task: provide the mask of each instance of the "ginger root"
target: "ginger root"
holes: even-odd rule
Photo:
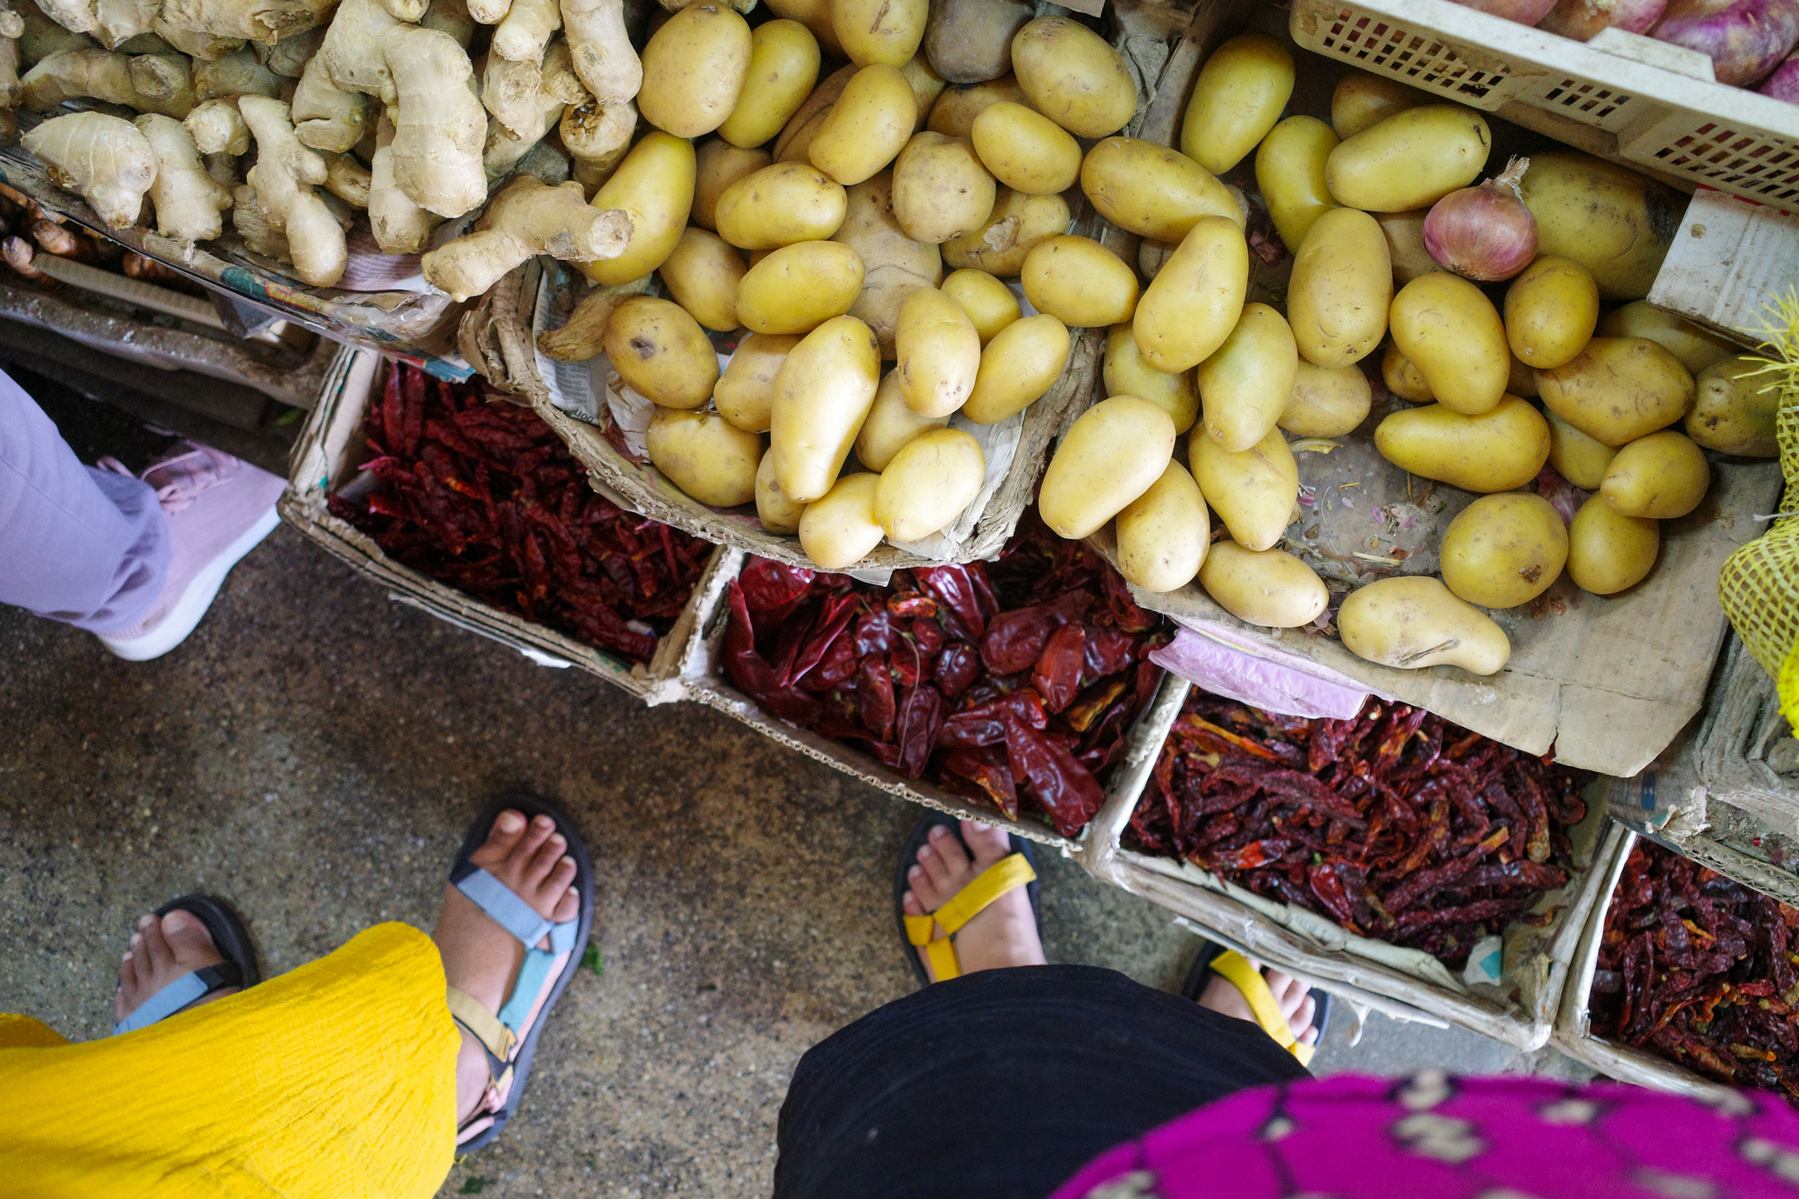
[[[616,104],[634,100],[641,86],[643,75],[641,61],[630,41],[623,14],[623,0],[560,0],[563,27],[574,58],[575,70],[590,93],[600,104]]]
[[[578,104],[571,104],[565,111],[559,123],[560,138],[574,160],[573,178],[582,183],[590,197],[610,178],[628,152],[637,117],[635,106],[629,102],[603,106],[589,98]]]
[[[538,346],[546,355],[559,361],[578,362],[594,358],[602,352],[605,329],[614,310],[625,300],[648,291],[653,279],[651,274],[622,284],[598,286],[582,298],[562,328],[546,331],[538,337]]]
[[[387,117],[382,115],[376,129],[375,149],[371,161],[371,176],[367,209],[373,235],[379,248],[388,254],[416,254],[423,249],[431,232],[442,219],[419,207],[403,192],[395,181],[392,148],[394,129]]]
[[[398,100],[389,110],[394,127],[392,149],[394,177],[400,188],[419,206],[442,217],[457,217],[481,205],[486,199],[487,181],[481,160],[487,125],[485,111],[470,86],[472,68],[467,55],[450,34],[421,27],[402,26],[389,35],[385,49]]]
[[[196,101],[186,60],[176,55],[146,55],[134,57],[96,47],[58,52],[35,64],[20,82],[21,100],[31,111],[49,111],[69,99],[87,97],[180,119],[187,117]]]
[[[490,180],[507,174],[531,149],[556,128],[565,109],[587,100],[587,94],[572,70],[572,59],[565,42],[559,40],[550,46],[540,67],[534,66],[537,76],[535,100],[529,121],[522,129],[514,130],[497,113],[490,123],[483,153],[484,169]],[[489,60],[490,71],[495,60]],[[484,92],[485,103],[490,93]]]
[[[372,176],[370,169],[347,153],[326,153],[321,156],[326,160],[327,172],[325,184],[327,191],[353,208],[367,209]]]
[[[244,94],[255,94],[279,98],[285,80],[263,66],[254,54],[245,48],[215,60],[196,62],[192,68],[192,82],[196,99],[201,101]]]
[[[490,53],[487,58],[481,91],[481,100],[484,107],[513,137],[534,139],[543,135],[536,127],[540,124],[541,68],[537,61],[525,62],[511,61]]]
[[[470,15],[466,0],[432,0],[420,22],[422,26],[448,33],[466,50],[472,40],[476,23]]]
[[[249,132],[241,117],[234,99],[219,98],[205,101],[197,105],[184,121],[185,125],[197,148],[203,154],[217,154],[240,155],[247,153],[249,148]]]
[[[196,60],[210,61],[222,58],[243,48],[246,43],[242,38],[222,38],[207,33],[180,29],[170,25],[159,14],[154,25],[154,32],[176,50],[189,55]]]
[[[558,0],[514,0],[508,13],[495,29],[491,45],[491,54],[506,60],[535,63],[541,60],[550,38],[563,25]]]
[[[467,7],[470,17],[476,22],[486,25],[494,25],[502,21],[509,12],[511,0],[467,0]]]
[[[174,28],[273,45],[290,36],[324,24],[335,6],[334,0],[164,0],[162,19]]]
[[[346,242],[338,219],[313,188],[325,182],[329,171],[323,159],[296,139],[287,104],[267,97],[245,95],[238,99],[238,108],[257,145],[257,163],[248,173],[248,183],[269,226],[283,234],[300,279],[315,286],[332,286],[341,278],[347,259]]]
[[[207,174],[194,141],[183,123],[159,114],[144,114],[133,123],[150,145],[158,168],[149,192],[160,235],[189,242],[218,238],[222,229],[221,211],[233,205],[233,197]]]
[[[157,176],[157,162],[149,141],[130,123],[120,118],[95,112],[80,112],[46,120],[24,136],[23,144],[44,166],[51,180],[61,187],[80,193],[104,222],[113,229],[135,225],[145,196]]]
[[[306,64],[319,50],[325,31],[325,23],[317,25],[286,36],[273,43],[256,42],[252,45],[253,51],[266,68],[275,74],[287,78],[299,78]]]
[[[614,258],[623,253],[633,228],[631,216],[622,210],[596,210],[587,201],[579,184],[571,182],[551,188],[532,176],[521,176],[505,186],[488,206],[473,231],[423,256],[422,267],[426,280],[459,301],[483,293],[508,272],[536,254],[548,254],[561,260],[584,262]]]
[[[94,19],[91,32],[106,47],[115,48],[139,35],[152,32],[161,4],[161,0],[99,0],[93,5]]]

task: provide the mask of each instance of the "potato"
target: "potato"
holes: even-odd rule
[[[1668,349],[1695,376],[1712,364],[1737,355],[1742,351],[1736,344],[1700,326],[1656,307],[1646,300],[1637,300],[1619,307],[1601,321],[1597,329],[1598,335],[1606,337],[1645,337]]]
[[[923,49],[932,66],[950,84],[970,84],[995,79],[1011,70],[1011,39],[1033,15],[1033,5],[1025,0],[937,0],[924,34]]]
[[[962,410],[962,415],[976,424],[995,424],[1021,411],[1051,388],[1066,366],[1071,344],[1067,327],[1053,315],[1039,314],[1017,320],[998,333],[983,350],[974,388]]]
[[[1484,493],[1514,490],[1534,480],[1548,457],[1550,440],[1547,423],[1530,403],[1508,394],[1492,411],[1470,417],[1438,404],[1391,413],[1380,422],[1375,433],[1376,449],[1389,461],[1412,474],[1445,482],[1468,491]]]
[[[1647,295],[1677,231],[1688,200],[1677,190],[1623,167],[1573,150],[1533,153],[1521,187],[1523,199],[1538,223],[1538,254],[1566,257],[1582,264],[1593,276],[1603,300],[1637,300]]]
[[[1670,352],[1646,338],[1592,338],[1578,356],[1558,368],[1535,371],[1539,394],[1546,407],[1577,428],[1607,445],[1619,446],[1681,420],[1694,402],[1694,379]]]
[[[973,123],[987,107],[1000,102],[1010,102],[1029,107],[1029,100],[1013,75],[1006,73],[989,81],[969,86],[952,86],[945,89],[933,106],[927,121],[927,129],[947,135],[972,139]]]
[[[1536,369],[1549,369],[1564,364],[1578,354],[1592,336],[1598,320],[1599,294],[1590,272],[1572,259],[1542,254],[1510,282],[1505,296],[1504,325],[1511,350],[1516,359]]]
[[[1552,504],[1536,494],[1515,492],[1482,496],[1453,518],[1442,536],[1440,550],[1442,579],[1452,593],[1466,602],[1487,608],[1508,608],[1527,603],[1549,588],[1558,578],[1568,556],[1569,539],[1563,520]]]
[[[772,449],[763,453],[754,479],[754,497],[759,521],[767,532],[789,536],[798,532],[800,521],[806,506],[793,503],[781,492],[774,476]]]
[[[659,268],[679,244],[693,200],[696,176],[695,150],[689,140],[652,130],[631,149],[612,176],[598,189],[591,202],[596,209],[621,209],[630,215],[634,225],[624,252],[618,258],[574,264],[593,282],[609,287],[639,279]]]
[[[1615,511],[1625,516],[1656,519],[1673,519],[1686,515],[1698,506],[1710,485],[1709,465],[1702,450],[1683,433],[1667,430],[1641,437],[1620,448],[1605,472],[1598,492]]]
[[[1286,405],[1277,421],[1278,427],[1299,437],[1331,438],[1349,434],[1367,419],[1372,403],[1372,387],[1359,366],[1332,368],[1318,367],[1300,358],[1297,364],[1293,387]]]
[[[870,408],[878,384],[880,362],[877,342],[866,324],[852,316],[838,316],[811,332],[787,355],[776,380],[770,433],[776,479],[783,493],[795,502],[810,504],[830,491]]]
[[[1310,116],[1294,116],[1277,123],[1262,142],[1255,160],[1256,180],[1278,234],[1290,252],[1296,253],[1315,220],[1336,205],[1325,183],[1325,167],[1330,153],[1340,142],[1327,124]]]
[[[1298,464],[1279,429],[1272,429],[1250,449],[1233,453],[1206,436],[1189,436],[1189,457],[1195,478],[1212,511],[1217,513],[1236,542],[1253,551],[1274,547],[1292,520],[1298,493]]]
[[[688,312],[669,300],[636,295],[617,305],[608,320],[603,341],[604,351],[625,384],[662,408],[693,409],[705,406],[718,379],[717,356],[703,330]]]
[[[973,269],[962,269],[954,272],[944,280],[940,290],[957,302],[969,316],[975,327],[982,347],[986,346],[997,333],[1021,317],[1022,309],[1017,297],[1005,284],[987,272]]]
[[[799,520],[798,532],[802,550],[820,567],[827,570],[838,570],[850,567],[864,558],[879,545],[884,531],[874,515],[874,505],[879,483],[879,475],[860,473],[845,476],[835,482],[827,494],[806,506]]]
[[[1216,176],[1228,172],[1262,141],[1278,120],[1293,90],[1295,73],[1292,56],[1282,42],[1261,32],[1240,34],[1223,43],[1209,57],[1197,77],[1184,114],[1179,144],[1182,153]]]
[[[1134,339],[1146,365],[1169,374],[1188,370],[1211,356],[1226,341],[1241,315],[1248,284],[1248,247],[1241,228],[1227,217],[1205,217],[1195,224],[1143,294],[1133,321]]]
[[[1394,282],[1386,241],[1377,222],[1366,213],[1346,208],[1335,208],[1319,214],[1295,255],[1287,296],[1288,316],[1300,354],[1314,365],[1330,367],[1350,366],[1373,352],[1386,332]]]
[[[1039,513],[1047,525],[1061,537],[1072,540],[1088,536],[1149,489],[1163,473],[1172,457],[1175,436],[1173,422],[1161,407],[1135,396],[1111,397],[1087,409],[1064,434],[1042,478],[1038,500]]]
[[[717,232],[716,212],[719,199],[727,188],[738,180],[772,164],[771,154],[761,149],[742,149],[720,139],[711,139],[700,145],[696,155],[696,185],[691,210],[691,219],[694,224],[711,231]]]
[[[1001,279],[1018,275],[1028,254],[1046,239],[1063,234],[1070,224],[1071,214],[1066,200],[1060,195],[1033,196],[998,187],[992,212],[983,227],[942,244],[942,261],[950,267],[981,269]]]
[[[755,496],[755,478],[762,449],[760,436],[737,428],[715,413],[657,408],[651,419],[646,434],[649,458],[659,471],[690,497],[712,507],[729,508],[751,502]]]
[[[1596,595],[1613,595],[1637,584],[1653,570],[1660,546],[1660,524],[1653,519],[1626,516],[1617,512],[1602,496],[1594,495],[1583,504],[1569,526],[1569,550],[1567,568],[1571,580],[1582,589]]]
[[[929,13],[929,0],[831,0],[832,27],[847,57],[859,68],[878,63],[899,68],[913,58],[923,38]]]
[[[883,377],[870,410],[857,435],[854,446],[858,461],[870,470],[884,471],[901,448],[914,439],[932,430],[946,427],[951,416],[931,417],[921,416],[906,403],[897,370],[891,370]]]
[[[1455,597],[1438,579],[1426,576],[1384,578],[1357,589],[1343,601],[1336,621],[1343,646],[1366,660],[1395,668],[1416,669],[1439,665],[1458,666],[1476,675],[1492,675],[1504,667],[1510,656],[1510,641],[1499,626],[1473,606]]]
[[[676,137],[693,138],[718,129],[732,113],[744,84],[752,57],[753,40],[749,26],[740,14],[726,5],[693,5],[671,15],[649,38],[642,53],[643,82],[636,98],[639,115],[652,125]]]
[[[1550,411],[1545,413],[1550,431],[1550,448],[1549,461],[1562,476],[1575,486],[1590,491],[1598,488],[1617,450],[1586,435]]]
[[[1434,403],[1435,397],[1421,371],[1389,340],[1383,355],[1381,368],[1384,383],[1394,396],[1414,404]]]
[[[893,212],[902,229],[914,240],[938,245],[983,226],[990,216],[996,193],[996,183],[976,155],[973,145],[966,140],[926,131],[913,135],[894,163],[892,189]]]
[[[1131,319],[1138,301],[1138,284],[1134,271],[1097,241],[1075,235],[1058,235],[1045,239],[1027,255],[1019,275],[1026,299],[1040,312],[1053,315],[1069,326],[1106,326]]]
[[[1015,35],[1012,45],[1013,71],[1033,107],[1078,137],[1102,138],[1122,128],[1136,112],[1138,89],[1120,54],[1096,34],[1070,17],[1043,16],[1029,22]]]
[[[895,355],[894,341],[900,305],[911,291],[921,286],[935,288],[942,279],[942,256],[937,245],[917,242],[906,235],[894,215],[891,200],[891,172],[883,172],[848,189],[846,214],[843,223],[832,239],[855,248],[865,263],[864,289],[848,313],[866,322],[875,333],[883,358],[890,359]]]
[[[853,247],[834,241],[805,241],[773,250],[743,276],[736,298],[736,316],[743,326],[761,334],[805,334],[832,318],[846,313],[862,292],[865,270],[862,258]]]
[[[913,89],[915,108],[913,133],[923,132],[927,126],[929,114],[937,99],[947,87],[947,83],[922,55],[916,55],[899,68]]]
[[[971,319],[953,299],[937,290],[921,288],[912,291],[901,306],[896,335],[897,369],[903,396],[915,412],[928,417],[949,416],[961,408],[971,392],[979,369],[981,350],[978,334]]]
[[[1237,200],[1215,176],[1182,154],[1144,139],[1115,136],[1104,139],[1089,150],[1080,170],[1081,188],[1102,216],[1124,230],[1159,241],[1179,242],[1203,216],[1224,216],[1243,225]]]
[[[1069,189],[1082,174],[1083,159],[1080,144],[1056,123],[1024,105],[1001,100],[984,108],[972,122],[970,136],[981,161],[998,181],[1018,192],[1034,195],[1058,193]]]
[[[1328,589],[1320,577],[1300,559],[1282,550],[1252,551],[1226,539],[1212,544],[1199,571],[1199,582],[1209,596],[1230,614],[1252,625],[1279,628],[1295,628],[1310,624],[1326,611],[1330,598]]]
[[[1109,329],[1103,364],[1104,396],[1131,395],[1150,400],[1166,410],[1175,424],[1177,435],[1187,432],[1196,422],[1200,400],[1189,372],[1167,373],[1155,370],[1145,362],[1137,348],[1131,323],[1120,323]]]
[[[717,201],[716,220],[720,237],[741,249],[764,250],[833,236],[844,222],[848,201],[844,188],[809,163],[777,163],[742,178],[725,189]]]
[[[713,402],[722,416],[738,428],[751,432],[767,432],[770,427],[776,377],[787,355],[801,340],[799,336],[752,333],[741,341],[713,391]]]
[[[1491,133],[1484,119],[1474,110],[1454,104],[1433,104],[1404,109],[1342,142],[1327,158],[1326,179],[1331,194],[1340,204],[1367,211],[1392,213],[1428,207],[1448,193],[1469,185],[1481,174],[1492,145]]]
[[[1246,451],[1257,445],[1273,430],[1291,395],[1298,359],[1293,335],[1285,319],[1272,307],[1259,303],[1246,304],[1235,328],[1221,347],[1197,367],[1195,381],[1201,398],[1205,434],[1228,451]]]
[[[1398,112],[1425,103],[1426,97],[1424,93],[1388,78],[1353,69],[1341,78],[1334,91],[1331,103],[1331,123],[1337,136],[1346,139],[1366,130]]]
[[[807,153],[812,164],[846,187],[863,181],[890,165],[912,135],[917,106],[910,83],[895,66],[878,64],[863,67],[849,81],[811,140]]]
[[[818,83],[782,129],[774,144],[773,153],[776,162],[792,161],[809,162],[810,146],[824,120],[858,70],[853,63],[836,70]]]
[[[1743,356],[1720,361],[1701,369],[1696,380],[1696,400],[1684,423],[1688,435],[1701,446],[1724,453],[1754,457],[1777,457],[1779,453],[1776,430],[1781,393],[1780,372],[1769,370],[1767,362]]]
[[[756,147],[775,139],[812,91],[817,81],[821,55],[816,37],[799,21],[783,19],[765,22],[752,32],[750,64],[733,110],[718,131],[723,140],[737,147]]]
[[[738,327],[735,304],[737,286],[747,269],[740,253],[713,233],[690,226],[683,233],[676,247],[660,268],[664,285],[672,298],[705,328],[728,332]]]
[[[1373,214],[1387,240],[1395,285],[1402,287],[1416,278],[1442,269],[1430,255],[1423,241],[1423,223],[1430,209],[1418,209],[1404,212]]]
[[[836,57],[843,57],[843,50],[836,37],[831,20],[831,0],[770,0],[768,7],[779,17],[795,20],[805,25],[815,36],[822,50]]]
[[[1444,271],[1423,276],[1404,286],[1394,297],[1388,318],[1395,346],[1417,367],[1438,403],[1469,416],[1492,410],[1504,394],[1510,371],[1510,352],[1504,324],[1494,306],[1474,283]]]
[[[897,542],[915,542],[940,531],[958,519],[979,492],[987,469],[979,441],[963,430],[943,428],[922,433],[899,449],[881,475],[875,502],[875,517],[889,538]]]
[[[1155,484],[1116,515],[1116,530],[1119,573],[1129,582],[1150,592],[1170,592],[1185,586],[1197,575],[1206,557],[1209,539],[1209,520],[1206,504],[1192,476],[1177,462],[1171,461]]]

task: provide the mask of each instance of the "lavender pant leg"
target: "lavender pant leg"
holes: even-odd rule
[[[83,466],[44,412],[15,382],[0,372],[0,601],[97,633],[114,632],[136,623],[150,609],[166,579],[170,557],[169,529],[153,489],[140,480]]]

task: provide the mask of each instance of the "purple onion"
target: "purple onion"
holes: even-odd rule
[[[1799,103],[1799,51],[1788,56],[1757,89],[1762,94],[1792,103]]]
[[[1536,25],[1556,5],[1557,0],[1455,0],[1457,4],[1498,17],[1527,25]]]
[[[1717,81],[1739,86],[1750,85],[1768,74],[1799,43],[1799,0],[1670,0],[1662,17],[1649,34],[1654,38],[1701,52],[1712,59]]]
[[[1560,0],[1537,27],[1576,40],[1587,41],[1606,28],[1615,28],[1632,33],[1643,33],[1650,29],[1663,14],[1668,0]]]
[[[1534,217],[1521,198],[1520,184],[1530,159],[1514,157],[1502,174],[1478,186],[1459,189],[1439,199],[1426,215],[1422,233],[1424,244],[1432,259],[1447,270],[1477,282],[1498,282],[1520,274],[1535,258],[1539,239]]]

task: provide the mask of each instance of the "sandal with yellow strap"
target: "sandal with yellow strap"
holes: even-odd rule
[[[1300,1043],[1283,1015],[1263,974],[1239,953],[1207,940],[1190,971],[1182,991],[1184,997],[1197,1002],[1214,972],[1221,975],[1243,995],[1260,1027],[1303,1066],[1309,1066],[1317,1046]],[[1314,1000],[1315,1008],[1312,1024],[1317,1031],[1317,1042],[1322,1042],[1329,1017],[1331,1000],[1329,992],[1313,987],[1309,993]]]
[[[923,916],[906,915],[902,898],[912,887],[907,873],[918,861],[918,850],[928,843],[933,828],[947,827],[967,851],[957,818],[936,811],[926,816],[914,830],[902,850],[895,885],[894,899],[907,956],[922,986],[933,981],[915,948],[924,947],[938,982],[958,977],[961,973],[953,939],[965,924],[997,899],[1021,886],[1026,887],[1034,918],[1041,927],[1040,888],[1034,868],[1034,857],[1028,842],[1015,835],[1008,836],[1012,853],[990,866],[934,912]],[[934,940],[939,929],[946,935]]]

